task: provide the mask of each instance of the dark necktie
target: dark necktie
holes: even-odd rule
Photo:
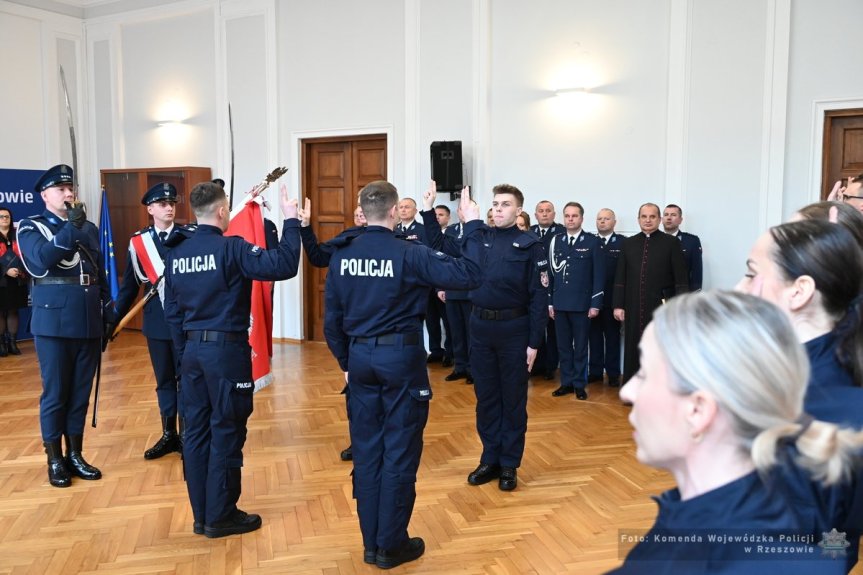
[[[160,241],[163,245],[165,243],[167,236],[168,235],[166,231],[159,231],[158,234]]]
[[[541,229],[540,232],[540,237],[543,238],[544,238],[545,235],[547,230],[543,229]]]
[[[606,244],[607,238],[603,237],[601,237],[602,246],[605,246]]]
[[[575,240],[575,236],[570,236],[569,239],[569,245],[570,247],[574,246]]]

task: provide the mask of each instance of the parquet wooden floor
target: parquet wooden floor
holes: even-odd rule
[[[265,525],[258,532],[214,540],[195,535],[178,455],[146,462],[141,455],[161,434],[153,380],[144,338],[138,332],[125,332],[104,354],[98,428],[85,430],[85,457],[104,471],[102,481],[74,480],[71,489],[49,487],[38,422],[39,374],[32,341],[21,344],[23,356],[0,358],[0,573],[5,574],[357,574],[381,572],[362,562],[362,545],[350,483],[351,464],[339,461],[339,453],[348,443],[341,374],[324,343],[274,343],[276,383],[257,394],[246,447],[241,508],[261,514]],[[420,560],[395,569],[392,573],[489,574],[601,573],[619,564],[617,529],[649,528],[657,509],[649,497],[671,486],[670,476],[636,463],[626,408],[611,388],[591,384],[589,401],[550,397],[558,382],[532,379],[526,452],[516,492],[502,493],[494,482],[480,487],[469,487],[465,477],[477,464],[481,447],[474,428],[474,391],[463,382],[443,382],[449,370],[437,366],[430,369],[434,394],[417,487],[418,495],[410,530],[426,540],[427,552]]]

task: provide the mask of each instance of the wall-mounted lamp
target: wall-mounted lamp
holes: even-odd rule
[[[569,87],[561,88],[554,90],[554,95],[559,96],[569,94],[584,93],[588,92],[588,88],[581,86],[575,86],[573,87]]]
[[[184,120],[167,120],[165,121],[161,121],[157,122],[157,127],[169,127],[167,128],[178,127],[184,125]]]

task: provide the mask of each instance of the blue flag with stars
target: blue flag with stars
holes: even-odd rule
[[[103,264],[109,287],[112,301],[116,301],[119,291],[119,284],[114,251],[114,246],[110,214],[108,206],[107,193],[103,186],[102,191],[100,214],[100,224],[99,228],[101,234],[100,247],[103,259]]]

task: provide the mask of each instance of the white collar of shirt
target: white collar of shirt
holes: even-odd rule
[[[154,223],[154,228],[157,234],[157,235],[162,232],[167,232],[167,233],[166,237],[170,235],[174,227],[174,226],[173,222],[167,229],[163,230],[160,230]]]
[[[607,240],[612,236],[614,232],[605,235],[598,233],[599,236],[604,239]]]
[[[579,230],[579,232],[573,235],[572,235],[567,232],[567,242],[570,242],[570,238],[574,238],[573,243],[577,241],[583,230]]]

